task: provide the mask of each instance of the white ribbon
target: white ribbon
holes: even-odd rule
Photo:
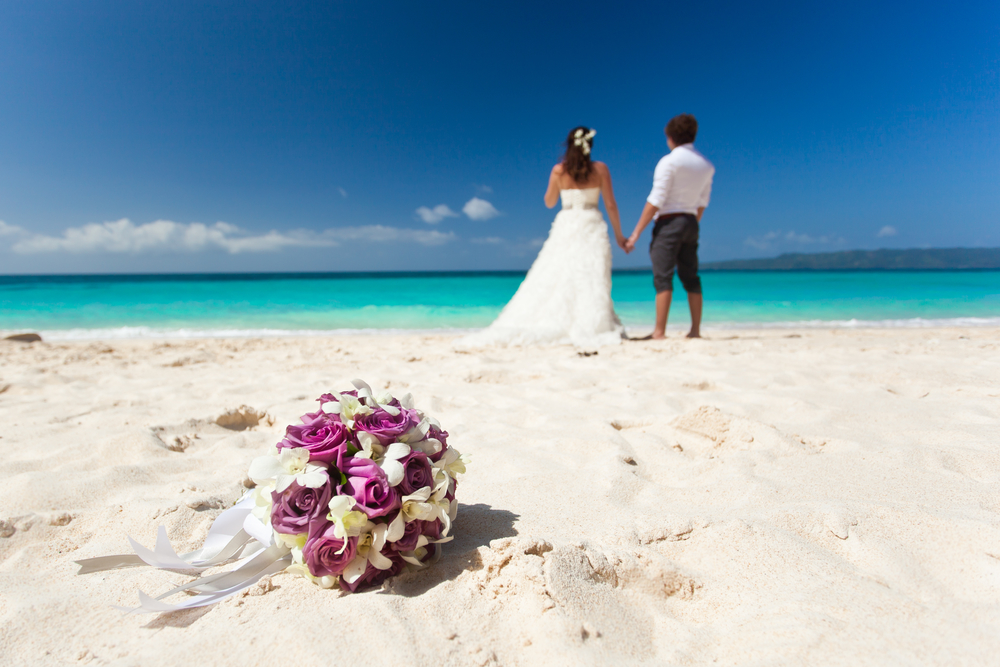
[[[179,556],[170,543],[164,526],[159,526],[154,549],[149,549],[128,537],[135,554],[106,556],[76,561],[81,567],[77,574],[84,574],[146,564],[159,569],[201,571],[234,560],[251,559],[233,571],[199,578],[186,585],[171,590],[154,599],[139,590],[140,606],[134,609],[120,608],[131,613],[172,611],[209,605],[226,598],[254,584],[263,577],[283,570],[292,562],[289,548],[274,543],[272,534],[268,527],[251,513],[254,506],[253,496],[248,492],[236,505],[219,515],[212,524],[202,548]],[[188,590],[199,593],[182,604],[174,605],[161,601],[165,597]]]

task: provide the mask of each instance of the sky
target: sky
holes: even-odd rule
[[[925,3],[536,2],[108,2],[0,0],[0,274],[41,273],[472,270],[526,269],[546,236],[555,213],[542,203],[549,171],[561,157],[565,135],[576,124],[596,128],[593,156],[609,165],[626,234],[631,233],[649,191],[654,165],[667,151],[662,128],[670,117],[686,111],[700,120],[696,145],[717,167],[712,200],[701,224],[702,261],[879,247],[1000,247],[1000,2]],[[615,268],[648,267],[648,230],[631,256],[614,249]]]

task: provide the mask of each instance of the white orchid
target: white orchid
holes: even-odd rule
[[[293,562],[300,563],[304,562],[302,551],[308,538],[308,533],[306,532],[300,534],[290,535],[274,531],[274,538],[276,543],[283,545],[292,551],[293,558]]]
[[[365,527],[366,531],[359,536],[357,544],[357,555],[344,570],[342,575],[347,583],[352,584],[364,575],[367,568],[367,563],[371,563],[374,568],[381,570],[386,570],[392,567],[392,561],[382,555],[381,551],[387,542],[386,535],[388,528],[387,524],[375,524],[370,522]]]
[[[435,438],[427,436],[430,428],[430,424],[427,420],[423,420],[415,427],[399,438],[400,441],[409,444],[412,449],[423,453],[428,456],[432,456],[440,452],[444,446],[442,442]]]
[[[409,456],[411,449],[406,443],[396,442],[389,446],[382,460],[377,462],[386,475],[390,486],[396,487],[403,480],[405,471],[404,467],[400,460]]]
[[[454,537],[443,537],[437,540],[430,540],[422,534],[418,539],[417,545],[413,551],[405,552],[401,552],[400,555],[406,563],[419,567],[424,567],[430,563],[425,560],[428,552],[426,547],[430,544],[442,544],[452,541]],[[439,550],[436,555],[440,553]]]
[[[446,536],[450,531],[451,525],[457,514],[457,501],[450,501],[446,497],[450,487],[451,479],[442,472],[441,481],[437,481],[433,490],[425,486],[409,496],[404,497],[403,506],[390,528],[390,532],[401,516],[405,522],[417,519],[428,521],[440,520],[442,524],[442,536]],[[406,505],[408,498],[410,504]]]
[[[398,416],[401,410],[391,405],[394,398],[390,392],[386,391],[375,394],[370,385],[359,379],[356,379],[351,382],[357,388],[358,399],[370,408],[379,408],[393,416]]]
[[[248,472],[249,476],[257,485],[274,486],[274,491],[281,493],[295,481],[302,487],[320,488],[329,482],[329,475],[324,467],[309,463],[309,451],[304,448],[286,448],[279,451],[272,450],[270,455],[256,458],[252,462]]]
[[[387,449],[373,436],[364,432],[359,432],[358,439],[363,448],[354,456],[358,458],[372,459],[386,474],[390,486],[396,486],[403,480],[405,470],[400,460],[410,455],[411,449],[407,444],[400,442],[395,442]]]
[[[435,484],[434,489],[434,495],[436,499],[440,499],[450,490],[452,490],[452,480],[457,479],[457,474],[464,474],[466,471],[467,457],[458,453],[454,448],[449,448],[439,460],[433,463],[433,471]]]
[[[464,474],[466,471],[466,466],[469,461],[468,457],[460,454],[456,449],[450,448],[445,453],[434,465],[448,472],[453,479],[459,474]]]
[[[364,431],[357,431],[357,437],[362,449],[354,457],[376,460],[380,459],[383,455],[385,451],[385,447],[381,443],[376,437],[369,433]]]
[[[352,510],[356,504],[355,498],[344,495],[333,496],[329,503],[329,512],[326,518],[334,523],[334,536],[338,539],[344,540],[346,549],[347,538],[359,535],[368,523],[368,518],[363,512]]]
[[[272,498],[271,494],[274,489],[273,482],[269,484],[260,484],[254,487],[250,492],[254,502],[254,506],[250,513],[265,526],[270,526],[270,519],[272,503]]]
[[[357,398],[346,394],[333,394],[334,400],[322,404],[321,408],[324,413],[339,415],[343,424],[349,428],[353,429],[356,417],[373,413],[373,409],[365,405]]]
[[[387,533],[387,541],[395,542],[402,538],[405,532],[405,524],[415,520],[432,520],[436,515],[435,505],[429,501],[432,491],[430,487],[422,487],[412,494],[405,496],[401,499],[401,507],[395,518],[389,525]]]

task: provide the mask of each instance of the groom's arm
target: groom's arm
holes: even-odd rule
[[[631,252],[646,226],[655,218],[659,210],[666,203],[667,195],[670,189],[674,167],[668,154],[657,163],[654,173],[652,189],[647,199],[643,210],[632,234],[626,242],[628,247],[627,252]]]
[[[627,241],[629,252],[633,249],[640,236],[645,228],[658,212],[658,208],[646,201],[644,208],[640,217],[632,234]]]

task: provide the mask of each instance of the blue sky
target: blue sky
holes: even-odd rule
[[[1000,246],[1000,3],[936,3],[470,3],[448,2],[228,3],[172,2],[3,2],[0,9],[0,273],[36,272],[515,269],[528,267],[554,216],[541,202],[548,174],[568,129],[580,123],[597,128],[594,155],[610,166],[627,234],[641,211],[656,161],[666,150],[662,129],[679,112],[694,112],[702,126],[696,144],[718,167],[714,194],[702,227],[702,260],[877,247]],[[647,266],[645,251],[627,256],[615,249],[615,267]]]

